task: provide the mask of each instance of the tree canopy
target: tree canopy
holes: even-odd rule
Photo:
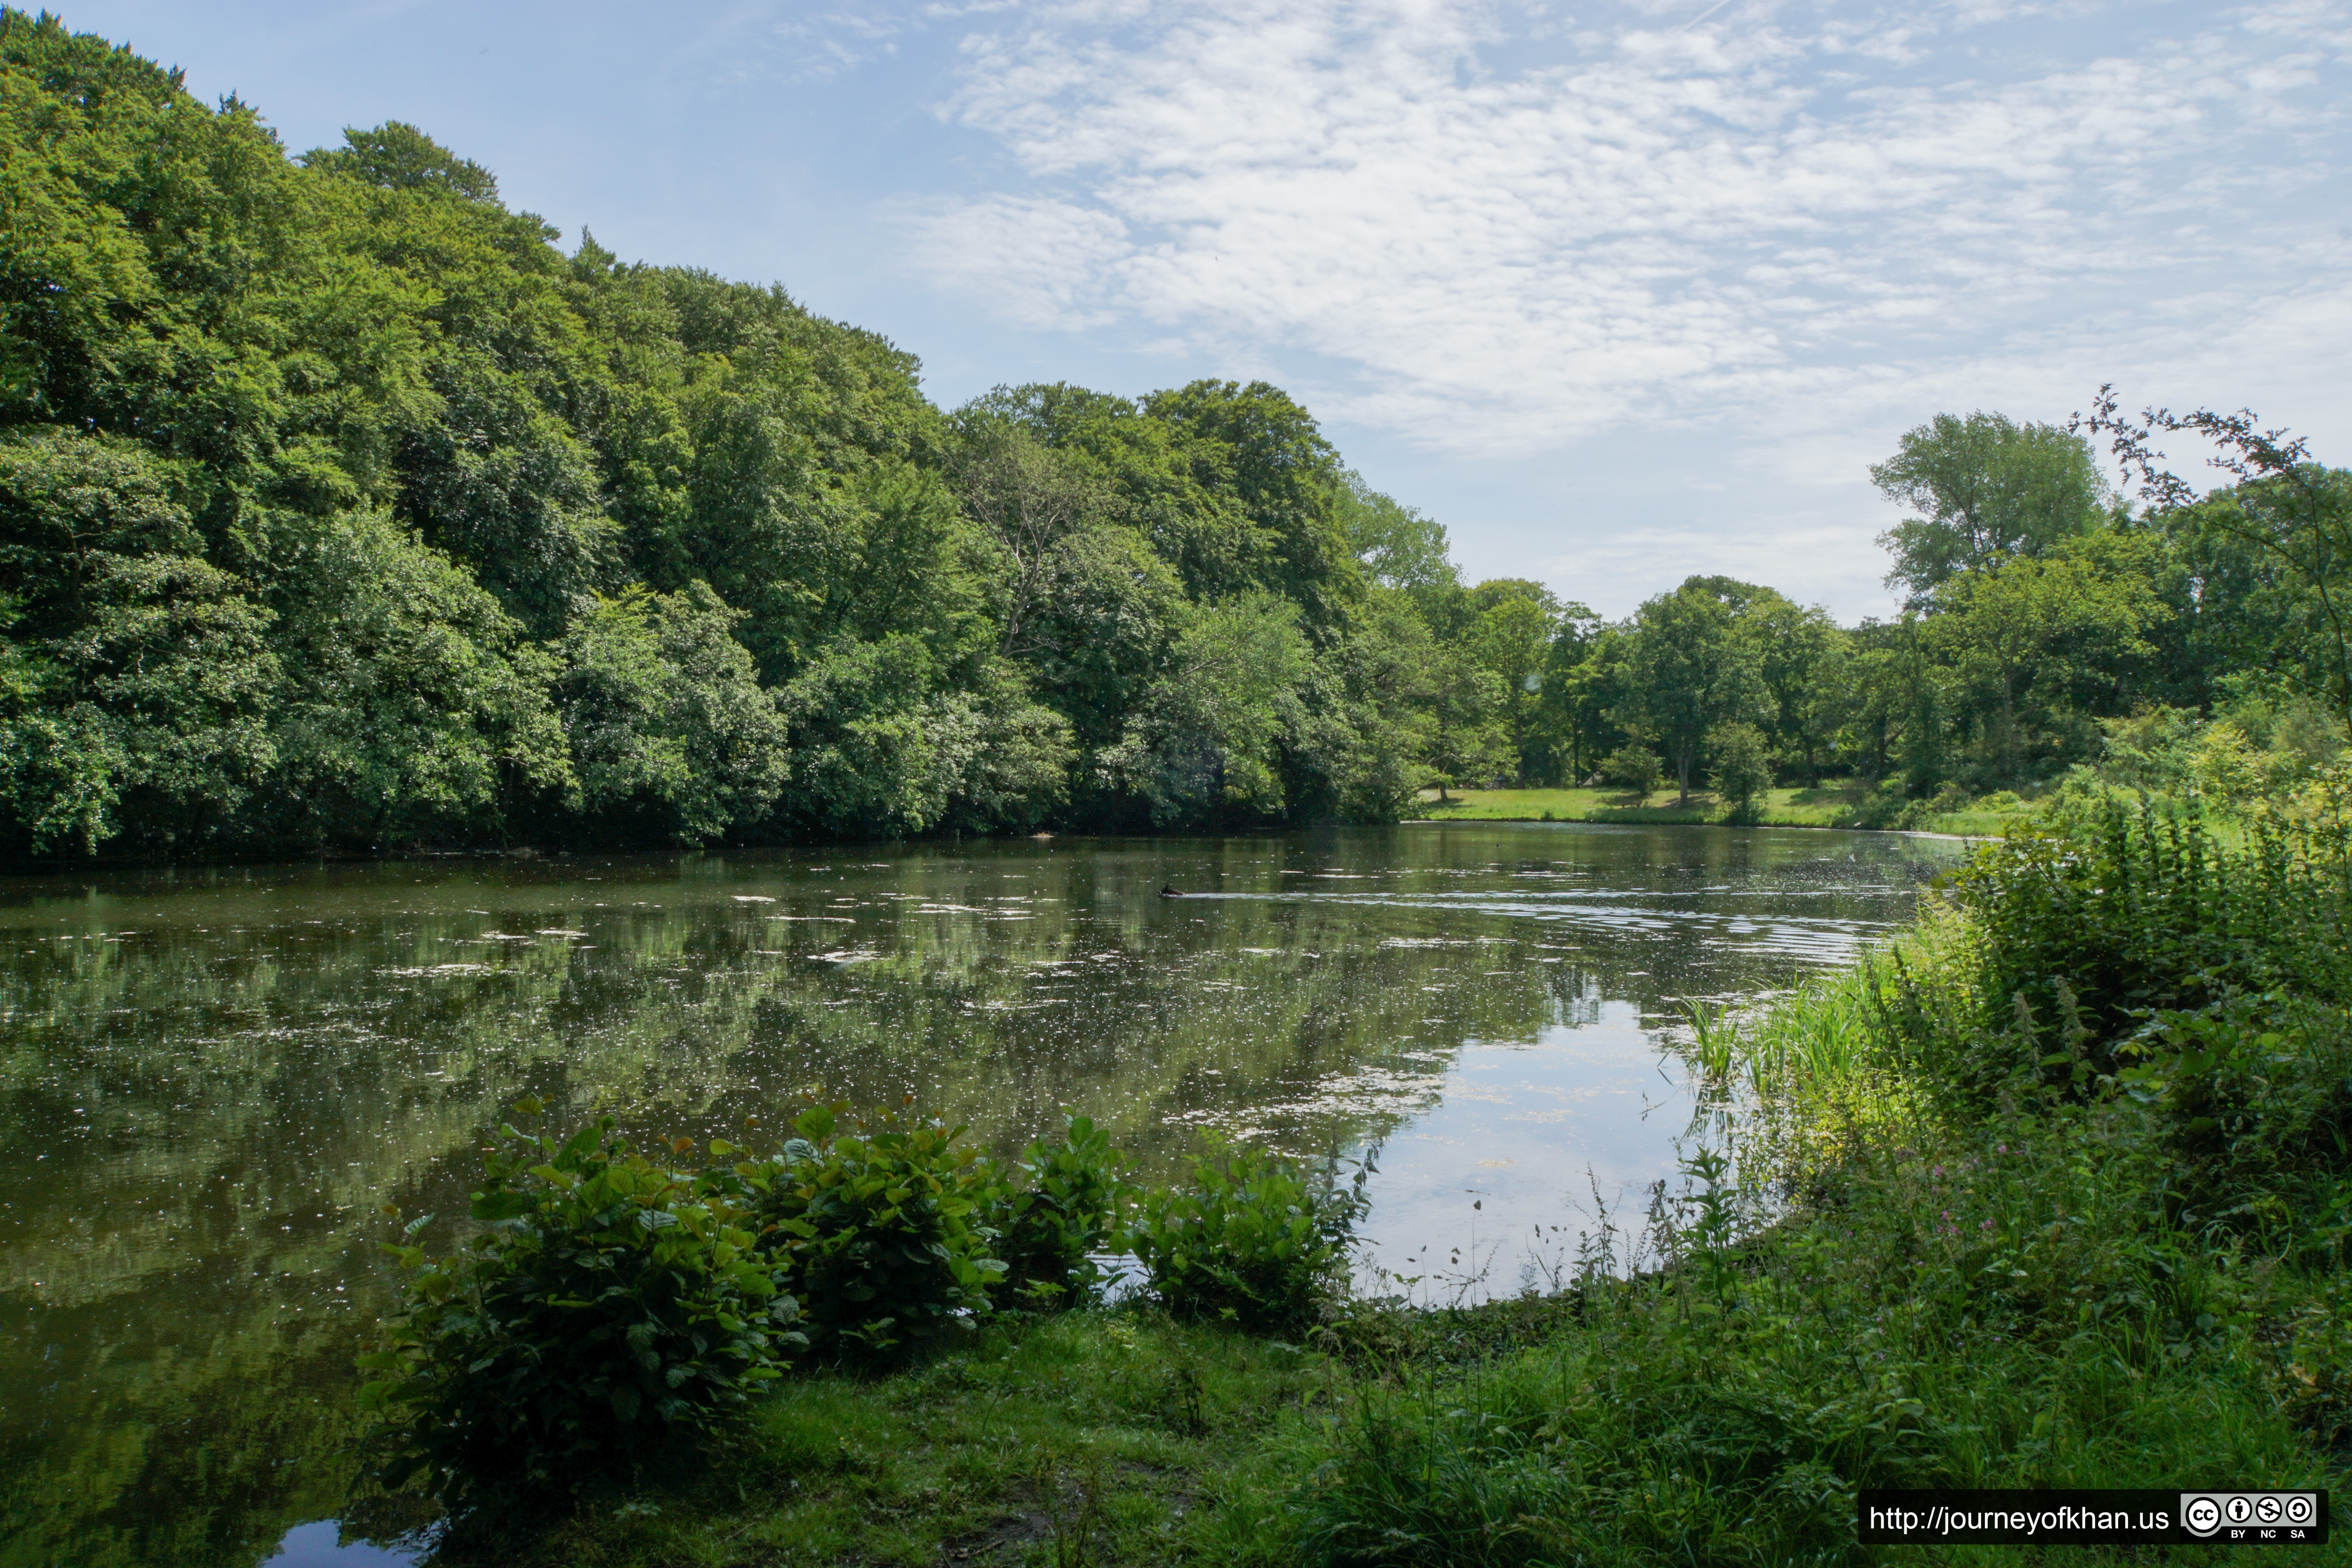
[[[2029,784],[2097,754],[2116,725],[2148,710],[2238,713],[2246,736],[2295,733],[2302,702],[2339,728],[2352,707],[2346,478],[2245,416],[2095,417],[2145,480],[2136,509],[2107,491],[2082,432],[1978,411],[1920,425],[1870,477],[1907,514],[1885,535],[1906,613],[1850,628],[1761,584],[1696,576],[1613,622],[1523,578],[1465,583],[1439,521],[1370,488],[1294,397],[1265,383],[1207,379],[1132,398],[1060,383],[1002,387],[950,411],[924,397],[912,354],[767,287],[621,258],[505,205],[492,172],[397,121],[292,157],[250,106],[197,102],[172,72],[49,16],[0,10],[0,177],[10,218],[0,250],[0,843],[15,855],[284,853],[536,841],[648,845],[1075,826],[1202,830],[1328,818],[1394,820],[1428,787],[1671,776],[1749,798],[1764,780],[1848,773],[1919,791]],[[2150,431],[2192,427],[2235,454],[2231,485],[2202,494],[2149,467]]]

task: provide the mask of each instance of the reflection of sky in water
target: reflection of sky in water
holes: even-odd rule
[[[1513,1289],[1528,1243],[1570,1247],[1592,1205],[1587,1173],[1630,1212],[1672,1163],[1689,1103],[1647,1041],[1685,998],[1748,996],[1829,963],[1908,914],[1916,881],[1954,847],[1858,834],[1454,824],[1224,839],[1005,841],[700,856],[134,871],[0,881],[0,1136],[28,1155],[0,1215],[0,1502],[26,1561],[126,1565],[346,1563],[317,1520],[338,1506],[357,1339],[392,1300],[376,1205],[462,1215],[481,1135],[520,1094],[542,1096],[561,1126],[608,1106],[642,1134],[733,1138],[803,1084],[865,1104],[911,1094],[1004,1154],[1075,1108],[1104,1121],[1149,1180],[1175,1175],[1196,1127],[1215,1125],[1299,1152],[1380,1145],[1370,1230],[1391,1268],[1442,1276],[1486,1261],[1489,1288]]]
[[[1423,1277],[1415,1299],[1441,1300],[1512,1290],[1576,1262],[1579,1237],[1595,1224],[1596,1194],[1615,1226],[1638,1229],[1652,1184],[1675,1175],[1675,1142],[1689,1125],[1694,1103],[1676,1060],[1662,1057],[1629,1004],[1607,1004],[1592,1023],[1548,1026],[1532,1045],[1470,1044],[1458,1052],[1447,1070],[1420,1086],[1426,1109],[1411,1117],[1381,1143],[1370,1184],[1370,1261],[1392,1275]]]
[[[394,1546],[389,1547],[364,1541],[343,1542],[336,1521],[317,1521],[291,1528],[278,1543],[274,1553],[265,1560],[266,1568],[395,1568],[415,1562],[420,1552]]]

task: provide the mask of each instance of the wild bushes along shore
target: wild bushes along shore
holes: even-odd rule
[[[2343,839],[2290,827],[2216,838],[2198,818],[2105,808],[2063,828],[1987,846],[1903,941],[1745,1019],[1701,1012],[1689,1049],[1727,1134],[1693,1142],[1682,1189],[1591,1231],[1581,1274],[1557,1291],[1454,1310],[1347,1296],[1336,1266],[1356,1199],[1307,1169],[1225,1148],[1186,1187],[1139,1198],[1119,1190],[1112,1154],[1083,1122],[1013,1169],[949,1159],[943,1130],[893,1117],[852,1132],[822,1109],[782,1154],[684,1175],[618,1149],[604,1128],[498,1157],[477,1212],[491,1227],[462,1262],[425,1263],[375,1398],[414,1413],[394,1441],[461,1512],[446,1555],[615,1563],[961,1560],[1357,1564],[1860,1562],[1853,1498],[1860,1486],[2341,1486],[2352,1434],[2351,889]],[[1111,1308],[1037,1311],[1089,1296],[1087,1255],[1124,1237],[1144,1267],[1143,1288]],[[700,1445],[625,1445],[649,1421],[708,1435]],[[1990,1548],[1908,1549],[1917,1561],[1993,1561]],[[565,1271],[621,1260],[600,1295]],[[696,1273],[651,1261],[667,1247],[707,1260]],[[530,1348],[550,1333],[572,1361]]]

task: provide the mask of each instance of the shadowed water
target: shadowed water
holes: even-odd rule
[[[1380,1262],[1441,1289],[1478,1268],[1507,1289],[1521,1265],[1568,1246],[1596,1187],[1612,1201],[1670,1172],[1691,1100],[1657,1036],[1683,998],[1743,996],[1851,960],[1858,945],[1909,916],[1915,889],[1956,847],[1878,834],[1451,824],[1236,839],[999,841],[687,857],[417,862],[144,872],[0,881],[0,1117],[15,1175],[0,1215],[0,1566],[293,1563],[398,1561],[334,1540],[352,1419],[351,1356],[390,1298],[380,1205],[458,1215],[483,1133],[518,1096],[539,1094],[565,1124],[604,1106],[644,1134],[733,1137],[804,1085],[859,1102],[912,1097],[1008,1154],[1071,1107],[1104,1120],[1150,1177],[1171,1173],[1198,1126],[1227,1128],[1299,1152],[1380,1146],[1371,1229]]]

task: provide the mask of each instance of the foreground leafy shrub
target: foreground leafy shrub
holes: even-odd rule
[[[2274,992],[2336,1005],[2352,1000],[2352,897],[2340,836],[2267,824],[2253,824],[2236,843],[2217,836],[2197,811],[2175,816],[2099,801],[2054,830],[2016,834],[1980,851],[1958,881],[1958,900],[1972,929],[1963,975],[1911,976],[1896,955],[1885,994],[1888,1030],[1924,1077],[1978,1106],[2036,1084],[2078,1097],[2135,1059],[2123,1047],[2158,1014],[2196,1014],[2243,994]]]
[[[1123,1199],[1122,1158],[1111,1146],[1108,1132],[1086,1117],[1070,1116],[1059,1141],[1035,1140],[1012,1168],[993,1171],[985,1216],[996,1254],[1006,1266],[999,1298],[1049,1310],[1097,1299],[1106,1276],[1091,1257],[1113,1245]]]
[[[2279,1383],[2282,1409],[2321,1446],[2340,1451],[2352,1446],[2352,1279],[2338,1272],[2329,1279],[2326,1290],[2304,1305],[2294,1322]]]
[[[1141,1196],[1125,1239],[1143,1267],[1149,1289],[1177,1317],[1223,1318],[1250,1329],[1295,1332],[1314,1322],[1345,1289],[1347,1247],[1364,1205],[1361,1168],[1351,1189],[1338,1184],[1335,1167],[1315,1168],[1277,1154],[1255,1151],[1211,1134],[1183,1188],[1149,1190]]]
[[[2221,1224],[2236,1232],[2256,1235],[2263,1251],[2278,1254],[2294,1243],[2328,1261],[2341,1256],[2352,1200],[2352,1013],[2273,992],[2230,996],[2195,1013],[2154,1013],[2116,1052],[2129,1063],[2116,1075],[2123,1089],[2164,1115],[2164,1148],[2174,1163],[2171,1185],[2184,1223]]]
[[[2094,798],[2054,812],[2050,826],[1987,844],[1958,879],[1951,942],[1898,942],[1872,970],[1872,1015],[1889,1059],[1965,1118],[2021,1098],[2091,1097],[2169,1044],[2154,1037],[2195,1031],[2182,1021],[2264,994],[2338,1008],[2352,1001],[2352,889],[2342,831],[2263,822],[2217,836],[2198,810],[2168,811]]]
[[[870,1358],[935,1338],[990,1307],[989,1286],[1006,1268],[992,1252],[979,1214],[989,1175],[960,1139],[962,1130],[898,1110],[853,1115],[845,1104],[815,1104],[803,1110],[792,1123],[797,1135],[753,1177],[762,1247],[799,1288],[803,1329],[814,1349],[855,1359]]]
[[[372,1439],[379,1480],[394,1489],[416,1477],[453,1509],[477,1499],[485,1488],[558,1491],[625,1470],[683,1436],[705,1432],[739,1410],[802,1344],[796,1305],[756,1246],[745,1184],[732,1173],[681,1173],[633,1151],[605,1117],[562,1142],[503,1127],[470,1213],[487,1227],[457,1256],[435,1260],[412,1243],[394,1249],[409,1277],[405,1312],[389,1322],[384,1344],[361,1361],[379,1376],[362,1390],[361,1404],[381,1419]],[[412,1238],[430,1215],[407,1227]]]

